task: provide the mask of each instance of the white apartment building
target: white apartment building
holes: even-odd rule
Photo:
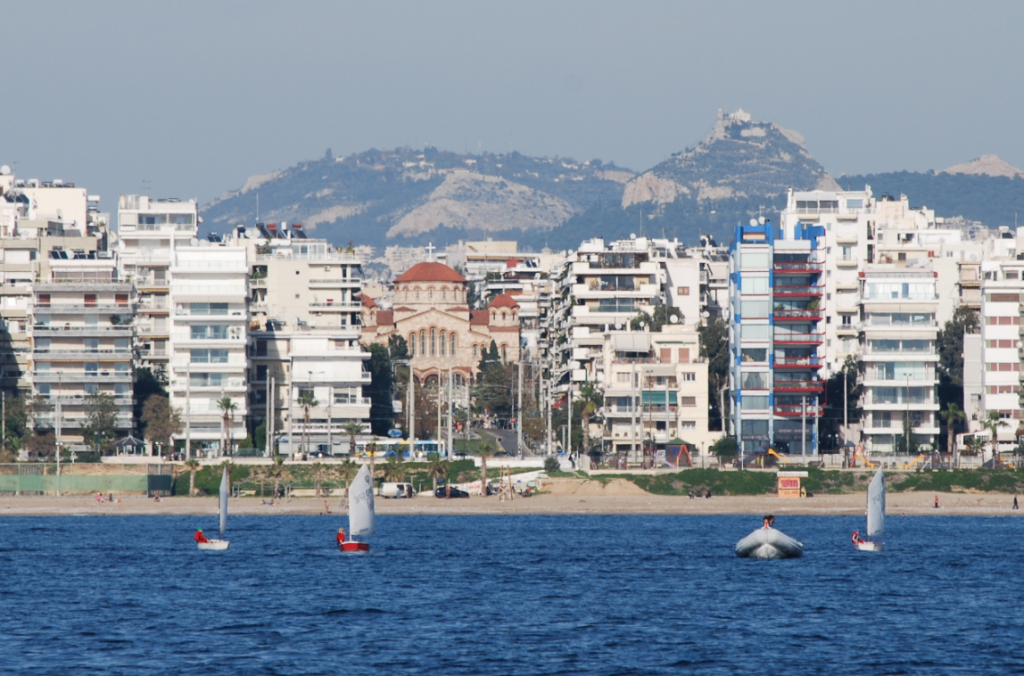
[[[980,410],[970,411],[968,429],[975,432],[981,431],[983,423],[991,412],[997,412],[1006,425],[998,431],[999,445],[1004,452],[1015,446],[1021,415],[1021,299],[1024,292],[1024,260],[982,261],[981,269],[984,280],[981,287],[980,336],[981,401]],[[969,355],[965,340],[965,368],[974,355]],[[972,393],[965,382],[965,404]]]
[[[151,370],[157,377],[166,378],[170,335],[170,269],[174,250],[187,245],[198,236],[198,205],[196,200],[156,199],[138,195],[122,195],[119,200],[118,221],[118,250],[123,279],[134,284],[137,296],[136,309],[138,316],[136,321],[138,365]]]
[[[226,241],[193,240],[189,246],[179,246],[173,249],[170,268],[170,326],[168,387],[171,395],[171,404],[182,411],[186,429],[182,437],[190,442],[192,451],[208,456],[224,455],[224,412],[217,402],[228,398],[234,406],[226,425],[233,445],[245,438],[248,412],[247,393],[248,270],[246,248],[231,235]]]
[[[935,449],[939,430],[937,388],[938,381],[936,348],[938,299],[936,291],[936,273],[930,270],[901,268],[893,264],[868,265],[862,280],[863,316],[862,330],[863,352],[861,359],[863,389],[861,403],[864,414],[863,425],[864,445],[869,452],[888,453],[893,451],[908,422],[918,444]]]
[[[362,389],[370,384],[370,375],[363,366],[370,354],[360,347],[361,329],[359,317],[361,307],[362,259],[353,252],[335,249],[324,240],[306,239],[299,229],[263,228],[247,237],[250,265],[250,403],[254,426],[267,421],[268,448],[259,450],[269,454],[275,438],[279,453],[335,454],[348,453],[348,438],[343,429],[353,421],[363,426],[363,432],[357,439],[360,445],[369,439],[370,400]],[[309,392],[318,404],[310,408],[308,426],[300,400]]]

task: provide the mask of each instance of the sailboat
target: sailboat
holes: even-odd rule
[[[373,481],[368,468],[365,464],[356,475],[349,488],[349,538],[338,546],[342,552],[357,553],[364,553],[369,551],[369,543],[359,542],[353,539],[357,536],[363,536],[375,533],[374,489]]]
[[[227,466],[224,466],[219,494],[219,539],[211,539],[205,542],[196,543],[199,550],[226,550],[229,546],[229,541],[223,539],[226,528],[228,508],[228,499],[230,488],[230,481]]]
[[[866,535],[870,538],[884,534],[885,508],[885,485],[883,472],[879,468],[869,485],[867,497],[867,522]],[[858,541],[854,540],[854,546],[861,551],[883,551],[884,543],[879,541],[865,540]]]

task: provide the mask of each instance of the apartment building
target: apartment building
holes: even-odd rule
[[[939,306],[935,271],[903,268],[893,264],[868,265],[863,274],[861,292],[863,303],[861,374],[863,388],[861,406],[864,412],[863,433],[865,448],[872,453],[889,453],[897,449],[898,439],[910,429],[920,446],[935,448],[936,436],[939,432],[937,388],[938,383],[936,341],[939,328],[936,316]]]
[[[168,374],[168,386],[172,405],[182,411],[185,424],[184,437],[193,454],[215,457],[226,454],[225,436],[233,446],[244,439],[247,433],[247,335],[249,320],[248,276],[249,272],[245,246],[239,243],[235,234],[223,239],[213,236],[206,240],[194,240],[171,251],[169,301],[171,307]],[[229,402],[228,407],[218,402]]]
[[[793,224],[786,239],[776,239],[771,223],[754,221],[750,226],[737,226],[730,254],[730,293],[732,310],[730,316],[730,395],[732,399],[730,430],[740,443],[744,456],[765,452],[771,446],[804,456],[816,456],[818,452],[816,422],[823,410],[824,383],[821,377],[823,361],[820,351],[823,344],[824,290],[820,240],[825,236],[823,227],[799,222]]]
[[[991,412],[996,412],[1005,423],[999,428],[998,439],[1001,450],[1006,451],[1015,446],[1020,422],[1022,405],[1021,362],[1021,301],[1024,290],[1024,260],[988,260],[981,264],[982,277],[980,319],[980,369],[981,401],[980,410],[970,412],[969,431],[982,431],[982,424]],[[965,403],[970,394],[965,382]],[[965,341],[965,361],[970,358]]]
[[[708,364],[699,357],[699,340],[694,325],[667,324],[658,331],[612,331],[605,334],[602,353],[604,384],[603,426],[601,432],[602,447],[622,462],[652,464],[653,458],[675,439],[682,440],[705,452],[721,434],[708,432]]]
[[[198,235],[198,205],[196,200],[158,199],[137,195],[122,195],[119,200],[118,219],[118,251],[123,279],[132,283],[136,291],[136,320],[138,367],[149,369],[157,378],[166,379],[168,362],[170,355],[170,269],[174,252],[178,247],[189,246]]]
[[[30,313],[29,338],[31,342],[30,383],[34,393],[47,398],[50,403],[49,412],[35,422],[56,429],[59,443],[83,442],[82,427],[89,414],[89,395],[105,394],[111,396],[117,408],[116,425],[118,434],[127,435],[132,429],[132,320],[134,311],[131,284],[119,279],[115,259],[86,254],[64,257],[65,251],[52,251],[60,256],[49,261],[49,275],[32,284],[33,301]]]
[[[263,226],[248,238],[251,313],[249,340],[250,374],[249,398],[254,427],[266,421],[269,440],[277,439],[279,453],[348,453],[348,438],[343,428],[354,421],[364,426],[358,441],[363,442],[369,437],[370,400],[363,391],[371,379],[364,365],[370,354],[361,348],[361,312],[362,259],[352,251],[334,249],[324,240],[307,239],[301,229]],[[308,425],[305,410],[299,403],[308,392],[317,403],[310,408]]]

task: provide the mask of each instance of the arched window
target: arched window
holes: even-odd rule
[[[410,356],[415,357],[416,351],[416,336],[415,331],[409,335],[408,345]]]
[[[456,334],[454,332],[450,334],[450,349],[449,353],[452,357],[456,356],[457,342],[456,338]]]
[[[506,319],[506,314],[504,311],[501,313],[501,317],[502,321],[505,321]]]
[[[447,300],[447,287],[443,287],[442,290],[442,300]]]
[[[427,351],[426,334],[425,330],[420,330],[420,348],[419,352],[421,356],[427,356]]]
[[[440,356],[445,357],[447,354],[447,335],[445,330],[442,330],[440,334]]]
[[[496,312],[492,312],[491,315],[491,320],[492,322],[496,322],[497,317],[497,313]]]
[[[431,327],[430,332],[430,356],[433,357],[437,355],[436,346],[436,329]]]
[[[478,358],[478,346],[479,345],[475,344],[472,347],[472,354],[474,359]]]
[[[433,300],[433,287],[431,287],[428,291],[428,300]]]
[[[415,299],[418,300],[419,300],[420,294],[418,287],[417,287],[415,291]]]
[[[507,361],[507,347],[504,343],[501,347],[501,356],[503,361]]]

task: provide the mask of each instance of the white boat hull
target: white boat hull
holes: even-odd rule
[[[856,543],[855,545],[856,549],[860,551],[884,551],[884,543],[880,542],[864,541],[866,542]]]
[[[198,550],[211,550],[216,551],[227,550],[230,543],[226,540],[212,539],[205,542],[197,543]]]
[[[803,555],[802,543],[775,529],[761,528],[754,531],[739,541],[735,548],[736,555],[742,558],[775,559],[797,558]]]

